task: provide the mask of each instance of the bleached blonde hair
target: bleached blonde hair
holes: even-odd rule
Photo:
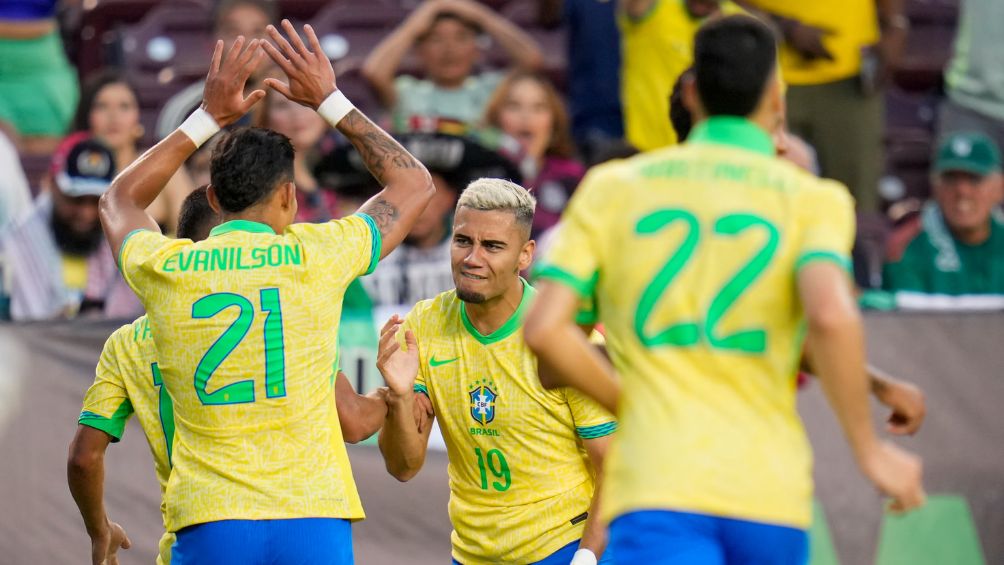
[[[470,183],[462,193],[457,204],[457,209],[465,207],[481,211],[509,211],[515,215],[517,223],[529,230],[532,225],[536,203],[536,199],[528,190],[517,184],[507,180],[496,178],[480,178]]]

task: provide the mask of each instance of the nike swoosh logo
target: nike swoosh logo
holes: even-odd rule
[[[430,360],[429,363],[431,367],[436,367],[448,364],[456,361],[460,359],[460,357],[444,360],[437,360],[434,355]]]

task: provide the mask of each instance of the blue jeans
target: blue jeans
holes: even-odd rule
[[[808,561],[809,548],[807,531],[796,528],[707,515],[672,511],[654,510],[632,512],[616,518],[610,525],[610,548],[621,563],[712,565],[805,565]]]
[[[335,565],[352,565],[354,561],[352,544],[351,525],[348,520],[332,518],[301,518],[273,520],[223,520],[194,525],[179,530],[172,551],[172,565],[312,565],[316,564]]]

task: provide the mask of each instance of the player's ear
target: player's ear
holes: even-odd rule
[[[215,193],[215,189],[211,183],[207,187],[207,199],[210,206],[217,215],[222,215],[222,212],[217,195]]]
[[[684,76],[682,84],[682,101],[684,106],[691,116],[692,123],[696,123],[702,120],[707,116],[701,103],[696,84],[696,80],[692,72],[688,76]]]
[[[524,271],[529,268],[533,261],[536,244],[535,240],[529,239],[524,245],[521,251],[519,263],[519,271]]]
[[[280,195],[280,202],[283,209],[288,209],[296,205],[295,184],[291,181],[283,184],[283,186],[279,189]]]

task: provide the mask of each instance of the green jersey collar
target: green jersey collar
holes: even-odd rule
[[[213,228],[210,233],[210,237],[224,234],[236,231],[241,231],[255,233],[265,233],[275,235],[275,231],[269,226],[262,223],[246,220],[231,220]]]
[[[777,152],[771,139],[759,126],[744,118],[729,116],[716,116],[707,119],[696,126],[688,141],[695,143],[708,143],[729,145],[766,155],[773,155]]]
[[[520,303],[515,311],[509,319],[500,327],[494,332],[486,336],[480,333],[471,322],[466,311],[466,304],[461,302],[461,317],[463,324],[466,329],[476,340],[485,345],[489,345],[505,339],[514,333],[521,327],[532,299],[536,292],[534,288],[527,283],[521,276],[520,280],[523,286],[523,294]]]

